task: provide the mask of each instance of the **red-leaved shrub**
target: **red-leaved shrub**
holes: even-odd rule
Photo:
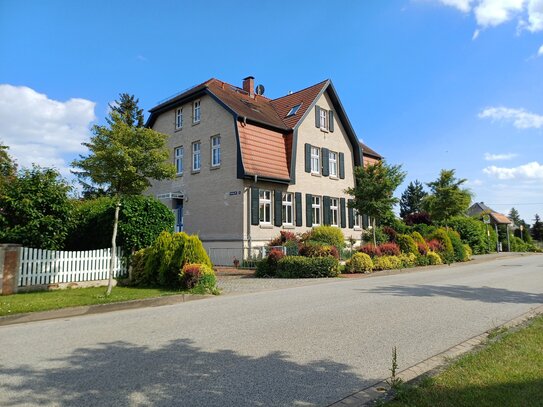
[[[384,243],[378,246],[381,253],[381,255],[395,256],[399,256],[401,252],[399,247],[396,243],[390,242],[388,243]]]
[[[300,247],[299,251],[299,255],[305,257],[322,257],[331,256],[339,260],[339,253],[336,247],[328,245],[312,244],[305,244]]]
[[[358,249],[358,251],[364,253],[368,255],[372,258],[376,257],[381,256],[381,253],[380,248],[370,243],[363,246]]]
[[[182,280],[182,286],[188,289],[194,288],[199,282],[201,273],[200,270],[201,264],[187,264],[183,267]]]
[[[296,234],[292,232],[288,231],[280,231],[280,235],[270,241],[268,244],[269,247],[277,246],[281,246],[283,245],[288,241],[292,241],[297,242],[298,238]]]
[[[426,255],[428,251],[428,246],[423,243],[419,242],[417,244],[418,251],[420,255]]]
[[[271,270],[275,272],[277,268],[277,264],[284,256],[284,255],[283,251],[276,249],[272,249],[269,253],[268,255],[267,262],[270,269]]]
[[[383,233],[385,233],[388,237],[389,242],[395,242],[398,233],[393,228],[388,226],[384,226],[382,229]]]
[[[432,239],[428,241],[427,240],[427,244],[429,249],[430,250],[437,253],[443,251],[443,245],[436,239]]]
[[[412,226],[416,224],[424,224],[429,225],[432,223],[430,215],[426,212],[417,212],[407,215],[405,218],[405,222],[408,226]]]

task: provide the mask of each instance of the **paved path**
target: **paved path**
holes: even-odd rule
[[[176,305],[0,327],[0,406],[232,406],[327,405],[386,377],[389,372],[391,346],[397,346],[401,370],[527,311],[543,303],[543,255],[499,259],[486,263],[363,279],[345,279],[270,291],[263,291],[244,295],[226,296]]]

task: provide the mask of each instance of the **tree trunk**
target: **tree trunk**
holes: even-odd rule
[[[375,217],[372,218],[373,229],[372,227],[373,234],[373,238],[374,246],[377,246],[376,239],[376,226]]]
[[[108,285],[106,293],[106,297],[110,295],[112,290],[113,284],[113,278],[114,268],[116,261],[116,241],[118,225],[119,213],[121,204],[119,199],[117,199],[115,210],[115,215],[113,231],[112,240],[112,250],[109,268],[109,278]]]

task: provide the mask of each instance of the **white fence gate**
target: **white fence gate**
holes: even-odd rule
[[[23,287],[37,285],[104,280],[109,278],[108,272],[111,255],[111,248],[105,249],[86,251],[56,251],[28,248],[23,247],[21,253],[21,266],[19,277],[18,286]],[[116,263],[114,267],[114,277],[118,277],[126,275],[126,266],[122,260],[122,252],[120,246],[117,250]]]

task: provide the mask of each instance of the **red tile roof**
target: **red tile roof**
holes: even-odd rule
[[[377,159],[382,159],[383,157],[374,150],[362,142],[359,142],[363,152],[363,156],[366,157],[366,156]]]

